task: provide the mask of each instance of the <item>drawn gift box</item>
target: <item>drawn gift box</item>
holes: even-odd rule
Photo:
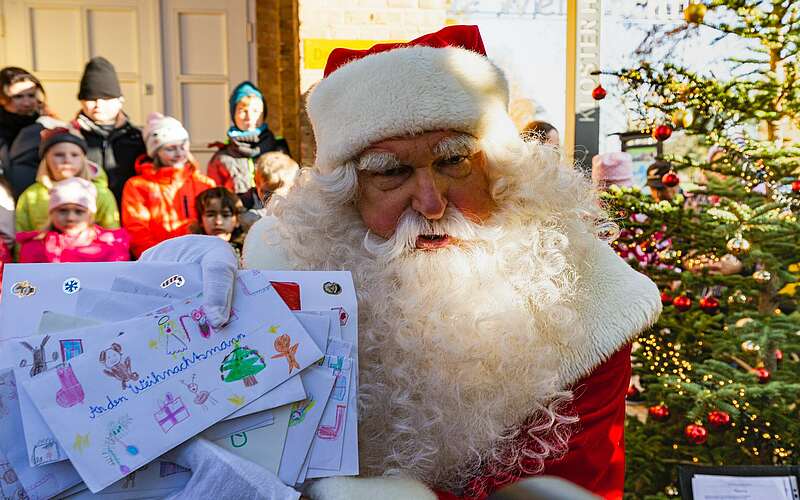
[[[179,423],[189,418],[189,414],[188,410],[182,401],[181,397],[175,398],[171,393],[167,393],[163,400],[159,399],[159,409],[154,415],[155,419],[165,434],[173,427]]]

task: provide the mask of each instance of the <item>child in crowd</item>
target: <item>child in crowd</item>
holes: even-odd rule
[[[230,243],[237,255],[241,256],[244,234],[238,221],[238,215],[242,210],[241,202],[237,196],[224,187],[214,187],[200,193],[195,200],[195,209],[198,219],[191,231],[197,234],[214,235]]]
[[[263,95],[259,89],[249,82],[242,82],[233,91],[229,100],[229,109],[233,124],[227,132],[228,141],[211,159],[208,166],[208,175],[220,185],[238,194],[245,192],[253,186],[254,176],[254,164],[260,156],[272,151],[279,151],[289,154],[288,145],[283,138],[275,137],[266,124],[267,108]]]
[[[69,178],[76,177],[91,181],[95,185],[97,211],[95,219],[98,225],[108,229],[119,228],[119,213],[113,195],[107,186],[107,178],[104,172],[86,158],[87,144],[78,131],[65,123],[55,128],[42,130],[39,151],[41,159],[34,184],[30,185],[19,197],[16,209],[16,228],[18,232],[39,230],[49,221],[49,191],[55,183]]]
[[[266,215],[267,210],[266,205],[273,194],[285,196],[293,185],[299,172],[299,165],[289,156],[281,152],[271,152],[260,157],[256,163],[254,176],[255,186],[239,196],[246,211],[240,215],[239,220],[245,233],[257,220]]]
[[[130,260],[129,245],[129,238],[124,229],[105,229],[93,223],[97,209],[97,189],[93,183],[79,177],[73,177],[55,183],[50,190],[48,199],[49,225],[41,231],[30,231],[17,233],[17,241],[20,246],[18,262],[27,263],[41,262],[45,263],[68,262],[105,262]]]
[[[198,194],[216,185],[213,180],[200,173],[199,166],[189,150],[189,134],[177,119],[157,113],[150,113],[144,131],[147,155],[140,156],[136,163],[137,175],[128,180],[124,187],[121,208],[123,224],[130,234],[132,251],[136,259],[147,249],[164,240],[189,233],[189,224],[197,219],[194,201]]]

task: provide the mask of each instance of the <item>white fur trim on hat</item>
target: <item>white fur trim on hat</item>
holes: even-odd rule
[[[311,93],[307,107],[317,144],[316,168],[327,174],[347,160],[353,159],[372,144],[385,139],[440,130],[452,130],[472,134],[480,139],[518,133],[507,111],[509,98],[508,83],[502,72],[483,55],[456,47],[439,48],[411,46],[373,54],[344,65],[319,82]]]
[[[148,115],[147,122],[143,130],[143,134],[146,146],[147,154],[152,158],[160,147],[170,144],[177,144],[185,142],[189,140],[189,136],[187,131],[178,120],[172,117],[163,115],[157,112],[153,112]]]
[[[331,477],[319,480],[311,484],[305,493],[314,500],[436,500],[437,496],[421,482],[412,479],[380,477],[370,478]]]

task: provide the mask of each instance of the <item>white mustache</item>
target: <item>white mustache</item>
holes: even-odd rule
[[[417,238],[423,235],[446,235],[452,238],[463,241],[472,241],[485,238],[480,236],[484,228],[478,224],[469,220],[457,209],[448,205],[442,218],[437,220],[428,219],[409,207],[401,215],[394,233],[389,239],[385,240],[368,231],[363,244],[365,249],[371,254],[390,261],[408,252],[415,250]]]

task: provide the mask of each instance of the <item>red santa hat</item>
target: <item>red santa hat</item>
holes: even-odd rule
[[[438,130],[454,130],[485,138],[517,133],[508,111],[509,92],[507,80],[499,68],[489,61],[477,26],[452,26],[403,44],[380,44],[366,50],[335,49],[329,57],[325,70],[325,76],[312,91],[307,107],[317,143],[316,166],[324,173],[329,173],[344,162],[355,157],[372,144],[385,139]]]

